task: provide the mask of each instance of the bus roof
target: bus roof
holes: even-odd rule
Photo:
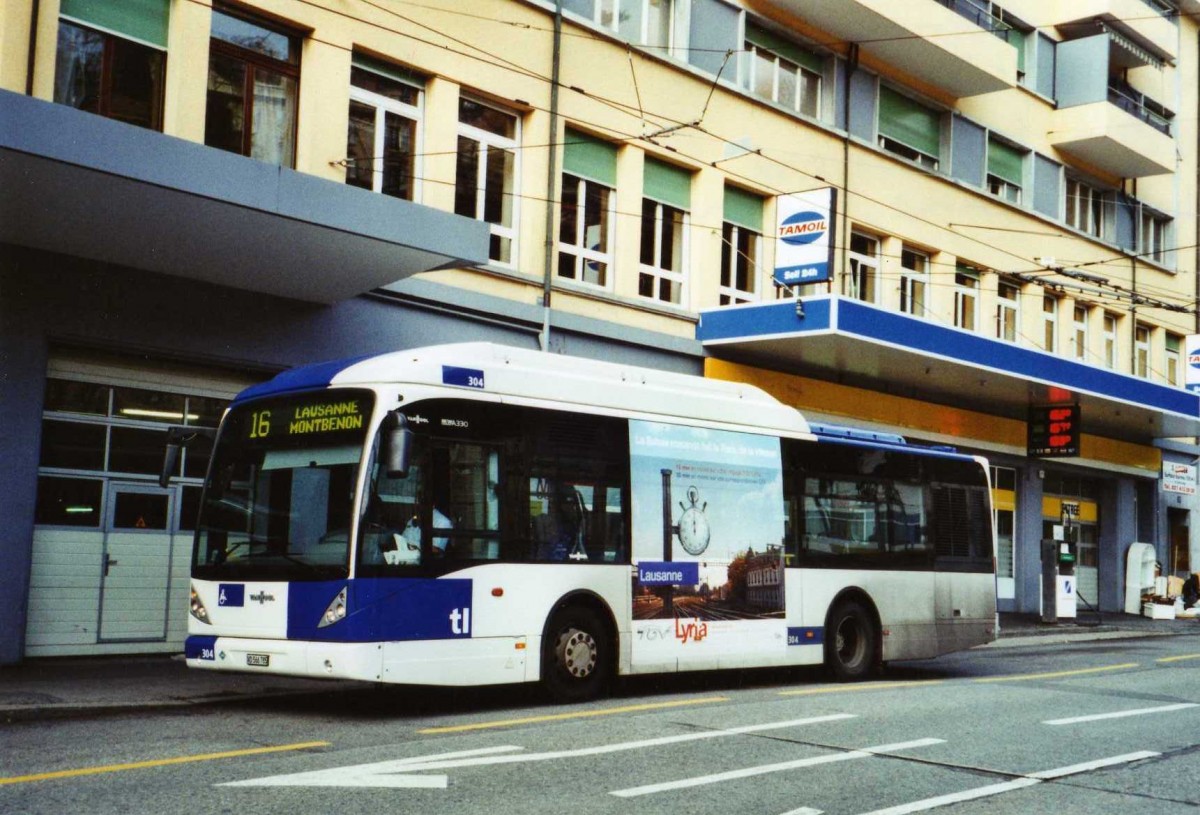
[[[439,345],[304,366],[286,371],[271,380],[241,392],[234,403],[256,398],[333,386],[378,385],[408,383],[441,386],[523,400],[540,401],[724,423],[762,431],[809,434],[809,426],[799,412],[751,385],[481,342]]]

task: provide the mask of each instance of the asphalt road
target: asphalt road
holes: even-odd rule
[[[548,706],[529,688],[463,692],[398,687],[244,702],[236,705],[0,725],[0,813],[382,813],[657,813],[784,815],[944,812],[965,813],[1195,813],[1200,807],[1200,641],[1188,636],[982,649],[927,662],[894,665],[880,681],[859,685],[831,685],[818,671],[721,673],[629,681],[613,697],[580,706]]]

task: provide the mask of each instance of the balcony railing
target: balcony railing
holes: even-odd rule
[[[1143,3],[1163,16],[1169,19],[1177,19],[1179,14],[1178,10],[1167,0],[1142,0]]]
[[[984,29],[1007,41],[1007,32],[1012,28],[992,14],[989,3],[985,0],[936,0],[941,4]]]
[[[1163,115],[1166,111],[1129,86],[1110,82],[1108,90],[1108,101],[1133,116],[1166,135],[1171,137],[1171,121],[1168,116]],[[1163,113],[1158,112],[1152,108],[1160,108]]]

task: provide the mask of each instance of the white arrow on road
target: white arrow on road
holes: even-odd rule
[[[447,775],[415,775],[411,773],[467,767],[578,758],[701,740],[843,720],[856,717],[852,714],[830,714],[823,716],[683,734],[562,751],[513,754],[524,748],[513,746],[504,746],[373,763],[224,783],[217,786],[315,786],[338,787],[447,788]]]

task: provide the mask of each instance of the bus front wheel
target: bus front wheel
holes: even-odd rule
[[[588,608],[570,606],[559,611],[552,617],[544,639],[542,673],[544,686],[555,700],[563,702],[576,702],[598,697],[608,684],[612,661],[611,641],[606,628],[597,614]]]
[[[851,600],[839,603],[832,611],[826,631],[825,648],[826,665],[836,680],[844,682],[859,681],[868,678],[875,673],[879,665],[879,633],[872,614],[859,602]]]

